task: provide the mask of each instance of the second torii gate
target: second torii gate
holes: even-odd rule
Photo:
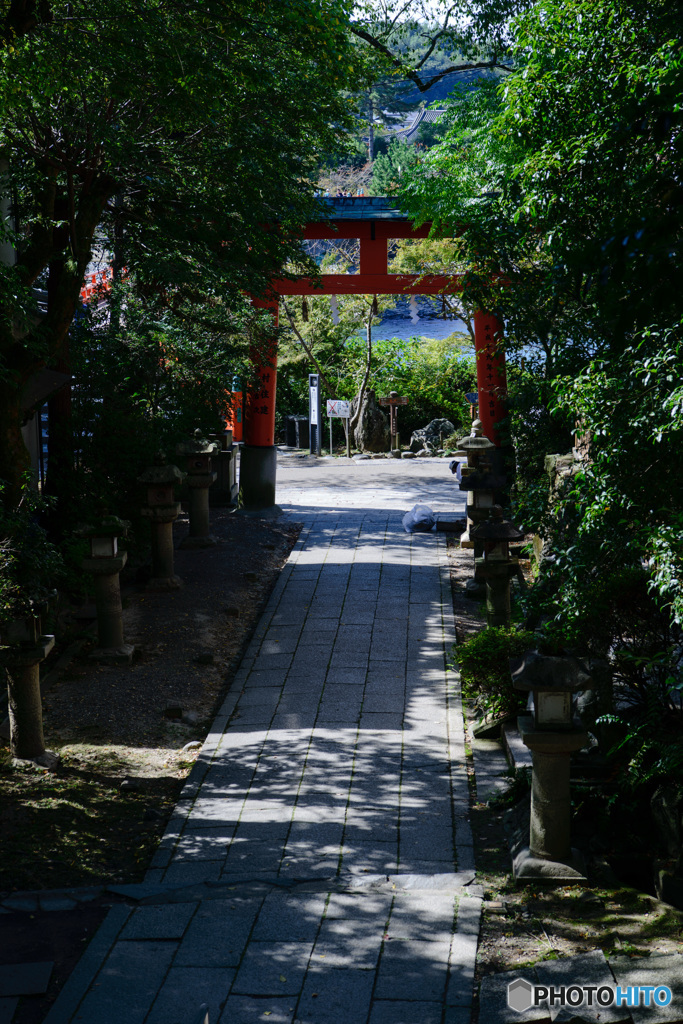
[[[306,224],[302,237],[312,240],[337,239],[360,239],[360,264],[358,274],[324,274],[319,279],[274,280],[270,294],[254,301],[256,305],[271,309],[275,326],[278,322],[278,303],[280,295],[395,294],[451,294],[461,290],[461,275],[389,274],[388,269],[388,243],[391,238],[427,238],[431,225],[427,224],[416,229],[404,213],[394,206],[390,199],[377,197],[353,197],[328,200],[329,220]],[[267,509],[275,505],[276,453],[274,441],[276,378],[276,352],[268,362],[258,366],[259,384],[246,392],[244,414],[244,445],[241,451],[240,487],[243,505],[248,508]],[[506,379],[504,353],[502,349],[502,325],[496,317],[478,309],[474,315],[475,348],[479,399],[479,415],[485,435],[498,446],[502,445],[497,426],[505,416]]]

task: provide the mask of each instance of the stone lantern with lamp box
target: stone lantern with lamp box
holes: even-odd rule
[[[585,882],[585,870],[580,853],[571,847],[570,832],[571,815],[570,772],[571,754],[585,747],[588,741],[588,733],[574,714],[573,695],[590,687],[591,675],[579,659],[571,655],[551,656],[533,651],[509,662],[514,689],[533,694],[533,712],[518,716],[518,727],[522,741],[532,752],[532,785],[529,842],[513,853],[513,870],[516,880],[545,880],[563,884]]]

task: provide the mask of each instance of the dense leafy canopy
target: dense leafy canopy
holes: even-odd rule
[[[604,0],[544,0],[523,13],[512,26],[514,71],[497,90],[485,84],[475,93],[455,95],[450,105],[449,131],[444,142],[427,153],[402,194],[408,207],[420,220],[434,220],[445,234],[460,230],[460,255],[467,269],[465,294],[471,301],[494,306],[505,317],[510,353],[517,351],[511,416],[521,474],[517,513],[527,526],[555,539],[555,552],[535,590],[538,614],[551,617],[575,641],[590,618],[596,580],[615,580],[626,566],[647,574],[654,595],[681,621],[680,593],[683,576],[683,536],[680,456],[683,425],[680,385],[683,374],[681,346],[681,238],[683,206],[681,96],[683,85],[680,4],[636,1],[615,4]],[[552,504],[541,464],[545,453],[567,450],[575,421],[590,440],[590,460]]]
[[[331,146],[348,114],[340,88],[354,78],[354,52],[347,43],[345,6],[337,0],[298,0],[273,6],[252,0],[193,2],[167,0],[123,1],[112,8],[54,0],[35,26],[21,35],[8,26],[8,43],[0,52],[0,149],[6,158],[3,191],[11,198],[17,231],[12,236],[17,263],[0,267],[0,373],[6,393],[0,433],[0,477],[14,480],[22,458],[18,435],[18,391],[43,361],[61,350],[73,317],[83,276],[94,252],[112,253],[145,293],[185,317],[199,315],[209,329],[229,329],[234,310],[245,307],[244,292],[261,293],[284,256],[297,257],[296,243],[282,243],[307,216],[314,202],[309,176],[318,150]],[[48,312],[36,323],[32,285],[47,282]]]

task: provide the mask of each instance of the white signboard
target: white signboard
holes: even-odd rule
[[[316,375],[309,375],[309,420],[311,425],[315,426],[319,426],[319,408],[318,404],[319,398],[319,392],[318,379]]]
[[[341,400],[333,400],[327,399],[327,417],[333,417],[350,418],[350,402]]]

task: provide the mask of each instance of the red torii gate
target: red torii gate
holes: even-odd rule
[[[302,237],[312,240],[339,239],[360,239],[360,272],[353,274],[324,274],[319,279],[273,280],[271,294],[255,301],[255,305],[270,309],[277,327],[279,297],[283,295],[392,294],[432,294],[453,293],[461,290],[461,275],[388,274],[388,243],[391,238],[427,238],[431,225],[427,224],[415,229],[410,220],[387,199],[378,197],[348,197],[329,200],[329,221],[307,223]],[[264,509],[275,505],[276,453],[274,441],[276,378],[276,352],[272,353],[270,365],[258,365],[259,385],[247,392],[244,407],[244,444],[241,451],[240,486],[244,507]],[[496,317],[478,309],[474,315],[475,347],[479,401],[479,415],[485,435],[498,446],[502,444],[496,427],[506,414],[504,405],[506,393],[505,359],[501,344],[503,326]]]

